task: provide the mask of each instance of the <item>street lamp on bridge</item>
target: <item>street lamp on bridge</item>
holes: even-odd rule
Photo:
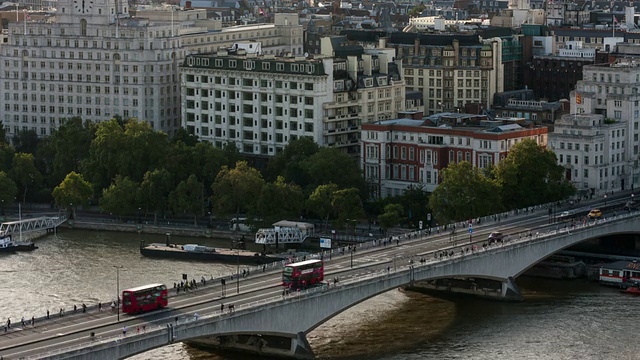
[[[117,316],[117,320],[119,323],[120,319],[120,297],[119,278],[119,270],[124,267],[123,266],[119,266],[113,265],[114,268],[116,268],[116,298]]]
[[[240,275],[239,277],[240,253],[240,244],[243,243],[242,240],[233,240],[232,243],[235,248],[236,248],[237,262],[236,282],[236,286],[237,294],[239,294],[239,281]]]

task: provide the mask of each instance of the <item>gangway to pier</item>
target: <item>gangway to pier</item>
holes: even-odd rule
[[[26,233],[44,230],[55,229],[67,220],[66,214],[61,214],[54,216],[44,216],[35,218],[31,218],[15,221],[5,222],[0,225],[0,234],[4,234],[19,233],[19,232]]]

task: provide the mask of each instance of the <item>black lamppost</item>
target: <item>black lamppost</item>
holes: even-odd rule
[[[119,270],[124,266],[118,266],[114,265],[113,267],[116,268],[116,281],[117,279],[116,286],[116,298],[117,316],[117,320],[119,323],[120,319],[119,315],[120,313],[120,299],[119,280]]]
[[[236,282],[237,294],[239,294],[239,278],[240,278],[239,274],[240,256],[240,252],[239,241],[237,240],[233,240],[232,244],[236,247],[237,255],[237,265]]]
[[[235,250],[237,250],[237,272],[236,276],[237,282],[237,294],[239,294],[239,267],[240,251],[239,247]]]
[[[6,202],[3,200],[1,200],[2,206],[1,215],[4,216],[5,214],[4,203]]]
[[[353,255],[355,251],[355,245],[353,245],[350,250],[350,268],[353,268]]]
[[[70,219],[73,219],[74,218],[73,213],[73,205],[71,202],[69,206],[70,210]]]
[[[138,210],[138,224],[141,224],[141,207],[139,207]]]

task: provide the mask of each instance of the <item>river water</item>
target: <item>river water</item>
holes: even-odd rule
[[[395,290],[371,299],[348,310],[324,324],[307,336],[319,359],[370,360],[457,359],[536,359],[640,359],[640,343],[636,340],[638,298],[583,280],[561,281],[520,277],[517,281],[526,300],[519,303],[505,303],[465,298],[452,301],[439,299],[426,295]],[[228,265],[141,258],[138,249],[139,241],[164,242],[163,236],[68,230],[35,241],[39,247],[34,253],[0,254],[0,321],[10,317],[15,324],[22,317],[43,316],[47,309],[55,310],[65,306],[67,312],[74,304],[108,302],[116,295],[116,266],[123,266],[118,275],[120,288],[155,282],[173,283],[179,281],[182,273],[188,273],[191,277],[228,275],[235,272],[235,266]],[[234,356],[207,353],[181,344],[175,344],[132,357],[136,360],[166,359],[195,360],[258,359],[246,355]],[[228,240],[184,239],[173,237],[172,241],[217,246],[228,246]]]

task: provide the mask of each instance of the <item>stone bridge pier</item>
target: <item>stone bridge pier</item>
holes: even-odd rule
[[[264,355],[281,358],[308,360],[314,359],[315,355],[303,332],[296,333],[298,334],[278,335],[248,334],[240,334],[220,335],[203,337],[186,341],[189,345],[206,350],[210,349],[249,353],[256,355]]]

